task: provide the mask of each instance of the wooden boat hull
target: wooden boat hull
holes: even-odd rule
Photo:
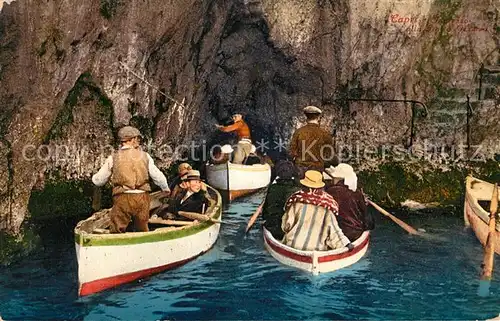
[[[267,164],[246,165],[228,163],[224,164],[207,166],[207,180],[210,185],[222,192],[222,194],[226,196],[229,201],[245,196],[258,191],[263,188],[269,185],[271,177],[271,167]]]
[[[149,232],[137,232],[117,234],[91,234],[82,231],[78,228],[83,221],[75,228],[75,242],[78,265],[79,295],[83,296],[95,293],[182,265],[208,251],[214,244],[218,237],[220,225],[209,222],[203,222],[179,228],[171,227],[159,228]],[[212,217],[220,220],[222,215],[220,194],[214,191],[218,196],[218,203],[211,208]]]
[[[285,245],[274,238],[268,230],[264,228],[264,245],[273,257],[283,264],[293,267],[315,274],[325,273],[337,270],[351,265],[359,261],[366,253],[368,249],[370,236],[370,231],[365,231],[360,238],[353,243],[354,248],[351,252],[346,248],[328,251],[303,251],[295,249]]]
[[[480,206],[479,201],[490,201],[493,191],[493,184],[475,178],[469,175],[466,179],[466,194],[464,208],[464,215],[465,225],[471,227],[479,241],[484,247],[489,233],[489,213]],[[496,230],[496,235],[495,252],[500,255],[500,224],[497,223]]]

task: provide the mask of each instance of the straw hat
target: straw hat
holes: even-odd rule
[[[200,172],[197,170],[190,170],[187,174],[182,177],[183,182],[184,181],[193,180],[200,180]]]
[[[300,181],[301,184],[307,187],[314,188],[321,188],[325,186],[325,184],[323,181],[323,177],[322,173],[319,172],[314,170],[309,170],[305,172],[305,178],[301,180]]]
[[[228,154],[233,152],[233,147],[232,149],[231,145],[227,144],[221,147],[221,152],[225,154]]]
[[[308,106],[304,108],[303,111],[306,114],[321,114],[322,112],[322,110],[315,106]]]

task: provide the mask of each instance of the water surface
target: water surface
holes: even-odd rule
[[[418,214],[405,219],[416,227],[423,227],[432,239],[410,236],[393,223],[377,213],[377,224],[368,253],[361,261],[349,268],[315,277],[308,274],[282,265],[273,259],[265,250],[259,223],[245,238],[244,231],[248,218],[261,201],[262,195],[257,194],[231,204],[224,212],[224,220],[240,223],[239,227],[224,225],[216,245],[208,253],[181,267],[152,277],[84,298],[77,297],[77,268],[74,246],[71,233],[47,233],[43,236],[44,250],[10,267],[0,269],[0,315],[6,320],[199,320],[212,319],[235,320],[268,319],[282,320],[303,319],[327,320],[336,319],[411,320],[471,320],[492,318],[500,313],[500,273],[496,269],[490,297],[482,298],[476,295],[483,249],[470,231],[464,231],[462,220],[452,217],[432,217]]]

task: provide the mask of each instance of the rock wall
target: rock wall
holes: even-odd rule
[[[469,144],[480,145],[487,159],[499,152],[499,75],[491,72],[500,66],[498,4],[491,0],[466,1],[436,0],[320,0],[148,0],[144,1],[92,0],[84,2],[19,0],[4,5],[0,13],[0,206],[0,228],[15,233],[19,231],[32,189],[46,174],[57,172],[67,179],[88,179],[114,145],[116,129],[125,124],[137,125],[146,135],[151,152],[162,167],[167,167],[175,157],[158,147],[167,145],[173,147],[204,138],[217,139],[213,124],[236,111],[243,111],[252,127],[255,140],[287,140],[301,121],[301,107],[314,103],[325,110],[324,125],[336,129],[338,146],[364,155],[348,159],[362,168],[375,167],[386,160],[378,157],[365,158],[366,154],[380,156],[381,148],[407,153],[409,145],[433,144],[448,150],[467,141],[467,94],[471,99]],[[412,113],[412,104],[362,102],[354,99],[405,99],[422,101],[427,107],[427,118],[418,104]],[[442,164],[448,161],[439,153],[431,162]],[[274,152],[280,145],[270,142],[268,152]],[[480,96],[478,74],[483,74]]]

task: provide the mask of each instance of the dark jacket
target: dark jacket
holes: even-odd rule
[[[189,196],[185,201],[181,203],[181,201],[187,193],[187,190],[183,190],[182,192],[178,194],[175,198],[171,200],[167,211],[179,217],[174,218],[180,220],[186,219],[181,216],[178,216],[179,211],[202,213],[203,207],[205,213],[206,213],[210,205],[209,199],[206,196],[204,191],[200,191]]]
[[[338,223],[344,234],[348,237],[350,241],[354,241],[362,235],[363,231],[374,229],[374,221],[372,215],[368,212],[365,200],[363,194],[358,191],[354,192],[341,182],[340,184],[333,185],[327,188],[326,192],[332,196],[337,202],[339,206],[339,214],[337,218]]]
[[[295,192],[301,189],[300,187],[295,184],[293,180],[289,179],[278,179],[275,184],[271,184],[269,187],[265,202],[262,210],[262,214],[265,221],[265,226],[272,234],[276,239],[281,240],[284,235],[283,231],[281,228],[282,218],[284,214],[284,206],[288,198]]]
[[[250,154],[246,159],[244,163],[246,164],[244,165],[250,165],[261,164],[261,160],[259,156],[255,154]]]

